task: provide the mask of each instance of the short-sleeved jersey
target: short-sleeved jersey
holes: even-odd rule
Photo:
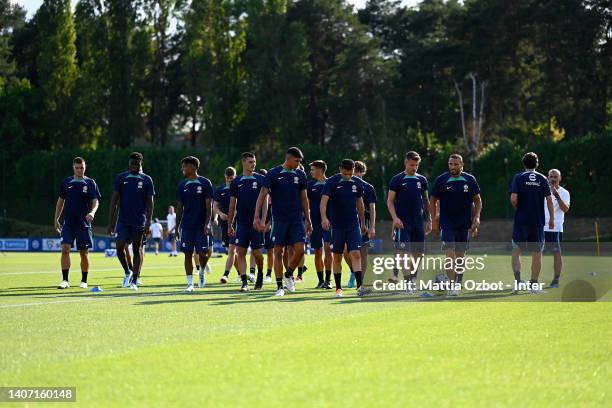
[[[327,179],[323,191],[323,195],[329,196],[328,206],[328,210],[331,215],[330,219],[333,229],[347,229],[359,226],[359,221],[356,203],[358,198],[363,197],[363,184],[357,177],[353,176],[346,181],[339,173]]]
[[[545,223],[544,205],[545,197],[550,196],[551,193],[548,181],[544,175],[535,171],[525,171],[515,175],[512,182],[510,192],[517,194],[518,200],[514,220],[515,225],[539,227],[543,227]]]
[[[181,202],[183,206],[183,213],[180,227],[186,229],[199,229],[205,227],[206,213],[206,199],[212,199],[213,191],[211,181],[204,177],[198,176],[195,180],[184,179],[179,183],[176,195],[177,201]]]
[[[227,214],[229,210],[230,197],[230,187],[225,184],[220,186],[215,190],[214,195],[214,199],[218,204],[219,210],[225,214]]]
[[[462,172],[456,177],[451,176],[450,172],[446,172],[436,178],[431,195],[440,201],[440,225],[443,230],[447,230],[470,229],[472,222],[472,215],[473,197],[480,193],[480,188],[474,176],[468,173]]]
[[[308,182],[307,193],[309,204],[311,221],[313,226],[320,226],[321,222],[321,218],[320,207],[321,199],[326,182],[324,181],[311,180]],[[327,213],[328,218],[330,218],[329,213],[329,207]]]
[[[59,197],[64,199],[63,218],[64,225],[71,227],[90,227],[90,222],[85,219],[90,210],[90,204],[93,199],[100,199],[101,197],[97,184],[92,178],[84,177],[81,179],[76,179],[73,175],[63,180],[60,189]]]
[[[250,176],[240,175],[233,180],[230,186],[230,195],[237,200],[236,207],[235,220],[237,224],[246,224],[251,225],[253,222],[256,206],[258,196],[263,185],[264,176],[258,173],[254,173]]]
[[[422,227],[423,223],[423,209],[424,205],[422,197],[423,193],[428,190],[428,182],[426,177],[417,173],[411,176],[401,172],[392,178],[389,184],[389,190],[395,192],[395,208],[397,216],[401,220],[405,227],[415,226]]]
[[[364,180],[358,178],[362,184],[363,192],[363,198],[365,209],[365,218],[367,223],[371,220],[371,216],[369,206],[372,202],[375,204],[377,199],[375,189],[371,184]]]
[[[303,217],[301,205],[301,192],[307,188],[307,178],[303,171],[298,169],[294,170],[284,169],[281,164],[269,170],[264,180],[264,187],[268,188],[272,198],[273,208],[272,217],[277,222],[291,222],[302,221]]]
[[[143,173],[134,174],[130,172],[124,172],[117,175],[115,180],[113,190],[118,192],[120,197],[118,222],[125,225],[138,226],[144,226],[146,221],[146,199],[155,195],[154,186],[151,177]]]

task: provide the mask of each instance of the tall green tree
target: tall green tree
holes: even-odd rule
[[[55,146],[64,146],[78,143],[74,137],[74,127],[71,102],[71,98],[78,73],[76,58],[76,34],[73,17],[69,0],[45,0],[36,14],[41,42],[36,61],[38,78],[38,85],[44,101],[44,135],[39,147],[44,148]]]

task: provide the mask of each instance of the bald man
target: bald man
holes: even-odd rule
[[[550,215],[547,207],[545,205],[545,223],[544,227],[545,241],[545,251],[553,253],[554,259],[554,276],[549,288],[555,288],[559,287],[559,280],[562,268],[562,260],[560,243],[562,240],[564,217],[565,213],[569,210],[570,204],[570,193],[564,188],[559,185],[562,178],[561,173],[558,169],[551,169],[548,173],[548,180],[553,198],[554,216],[555,224],[553,229],[549,228],[548,223]]]

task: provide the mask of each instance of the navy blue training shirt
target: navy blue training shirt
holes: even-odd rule
[[[253,222],[256,206],[257,199],[263,184],[264,176],[258,173],[254,173],[250,176],[240,175],[233,180],[230,186],[230,195],[237,199],[235,219],[237,224],[246,224],[251,225]]]
[[[453,178],[448,171],[436,178],[433,188],[432,196],[440,200],[440,225],[442,229],[470,229],[472,222],[472,211],[473,197],[481,192],[475,177],[468,173],[461,172],[459,176]]]
[[[545,223],[545,214],[544,205],[546,197],[551,195],[550,187],[547,178],[543,175],[535,171],[525,171],[515,175],[513,179],[510,192],[518,195],[518,201],[513,224],[518,225],[538,227],[543,227]]]
[[[81,179],[76,179],[73,175],[63,180],[60,189],[59,197],[64,199],[63,218],[63,225],[70,227],[90,227],[90,222],[87,221],[85,217],[90,211],[90,204],[93,199],[100,199],[101,197],[97,184],[93,179],[85,176]]]
[[[155,194],[152,178],[144,173],[133,174],[128,171],[118,174],[115,180],[113,190],[118,192],[120,196],[119,211],[118,221],[124,225],[139,226],[144,226],[146,221],[146,198]]]
[[[424,176],[417,173],[411,176],[405,174],[405,172],[401,172],[392,178],[389,184],[389,190],[396,192],[395,201],[395,207],[397,216],[401,220],[405,227],[415,226],[421,228],[423,227],[423,207],[424,205],[422,197],[423,192],[428,190],[428,181]]]
[[[301,203],[301,192],[307,188],[307,180],[305,172],[298,169],[294,170],[284,169],[281,164],[269,170],[264,180],[264,187],[268,188],[272,199],[273,206],[272,215],[275,222],[301,222],[303,218]]]
[[[188,229],[200,229],[205,227],[206,212],[205,203],[205,199],[211,199],[213,195],[212,184],[206,177],[198,176],[195,180],[183,179],[178,186],[176,196],[177,201],[181,202],[183,206],[183,212],[181,224],[181,228]]]
[[[356,203],[358,198],[363,197],[363,185],[357,177],[353,176],[348,180],[343,179],[342,175],[339,173],[327,179],[323,191],[323,195],[329,196],[328,207],[328,211],[331,215],[331,223],[333,229],[347,229],[359,227],[359,221]]]

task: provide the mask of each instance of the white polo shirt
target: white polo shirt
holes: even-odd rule
[[[545,220],[544,231],[563,232],[564,213],[559,206],[557,198],[553,195],[551,195],[553,201],[554,211],[554,229],[549,229],[548,224],[550,217],[546,200],[544,205],[545,209]],[[570,204],[570,194],[567,190],[560,186],[557,189],[559,195],[565,204],[569,206]]]
[[[160,238],[162,237],[163,227],[161,224],[162,223],[154,223],[150,225],[150,229],[152,238]]]
[[[176,213],[172,213],[174,214],[167,214],[167,227],[168,233],[174,233],[176,232],[172,230],[175,228],[176,224]]]

